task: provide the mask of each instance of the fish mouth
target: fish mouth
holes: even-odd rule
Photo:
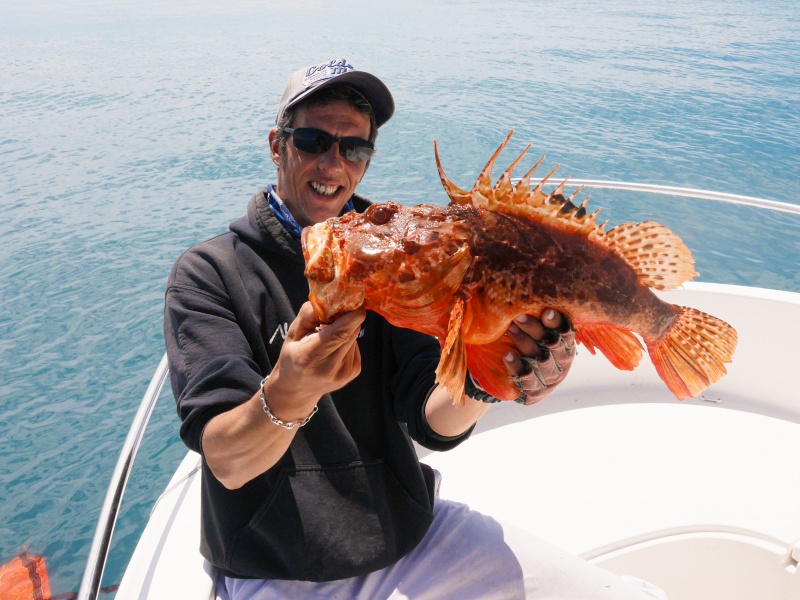
[[[301,233],[301,243],[306,266],[304,274],[310,282],[329,283],[335,279],[335,267],[332,249],[332,234],[327,223],[323,222],[304,228]]]
[[[332,315],[326,309],[325,295],[324,291],[327,285],[334,281],[336,272],[330,242],[332,237],[328,225],[323,222],[303,229],[301,235],[301,244],[306,265],[304,274],[308,281],[310,290],[309,299],[314,309],[317,319],[322,323],[328,323],[332,321]]]
[[[328,222],[323,222],[303,229],[301,236],[302,249],[306,263],[305,275],[309,283],[309,300],[314,308],[315,314],[320,323],[330,323],[341,314],[362,307],[366,298],[363,286],[349,286],[346,277],[341,276],[344,260]]]

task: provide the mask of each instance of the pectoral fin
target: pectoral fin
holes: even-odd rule
[[[436,372],[436,382],[447,389],[453,397],[454,402],[463,406],[465,402],[464,387],[467,365],[463,332],[465,303],[463,299],[456,297],[451,310],[446,336],[444,340],[440,340],[441,346],[441,357]]]

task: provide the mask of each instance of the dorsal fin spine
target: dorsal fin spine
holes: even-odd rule
[[[570,177],[568,177],[562,181],[555,189],[552,193],[551,195],[563,195],[565,185],[568,181]]]
[[[568,201],[572,202],[577,196],[584,188],[584,187],[585,186],[581,185],[573,192],[568,199]],[[581,208],[585,208],[586,202],[588,201],[588,197],[581,206]]]
[[[482,170],[472,190],[468,193],[460,189],[448,179],[444,173],[438,153],[438,148],[435,143],[436,161],[442,183],[452,202],[512,215],[537,222],[544,223],[570,233],[578,232],[602,243],[604,223],[598,227],[596,219],[598,210],[591,214],[586,211],[588,197],[579,208],[571,202],[583,188],[580,188],[567,199],[563,196],[569,177],[560,182],[550,194],[544,194],[543,188],[560,167],[555,167],[531,189],[531,176],[544,160],[543,156],[514,187],[511,182],[511,175],[531,147],[530,143],[499,178],[494,186],[491,185],[491,173],[496,160],[513,135],[513,128]]]
[[[530,190],[530,180],[534,172],[535,172],[545,159],[545,156],[543,156],[537,162],[523,177],[517,184],[517,190],[523,191],[527,194]]]
[[[488,207],[493,210],[492,203],[493,193],[491,178],[492,169],[496,160],[513,135],[513,128],[508,135],[495,152],[490,158],[479,176],[474,189],[480,191],[484,197],[490,200]]]
[[[529,143],[519,156],[504,172],[499,180],[496,186],[498,189],[502,186],[508,185],[510,188],[511,184],[511,174],[516,166],[520,163],[532,145]]]
[[[558,165],[550,171],[535,187],[532,191],[535,193],[540,192],[546,183],[555,173],[559,169]]]
[[[501,205],[504,198],[508,199],[513,205],[515,202],[514,194],[515,190],[511,183],[511,174],[513,170],[521,161],[529,149],[533,145],[529,143],[519,156],[504,172],[498,180],[493,190],[492,205],[492,210]]]
[[[435,159],[439,176],[445,191],[453,203],[463,205],[467,205],[471,204],[471,194],[463,190],[454,184],[449,179],[444,172],[438,152],[438,147],[436,139],[434,139],[434,143]]]

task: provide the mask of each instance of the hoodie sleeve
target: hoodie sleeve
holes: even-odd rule
[[[395,403],[395,410],[398,420],[405,422],[410,436],[422,446],[435,451],[445,451],[454,448],[470,436],[474,426],[458,437],[444,437],[434,432],[428,424],[425,415],[425,405],[430,394],[435,386],[435,372],[440,356],[439,342],[434,338],[408,329],[393,328],[393,344],[398,367],[392,381]]]
[[[203,259],[202,252],[189,251],[178,260],[170,273],[165,299],[164,334],[169,364],[171,385],[181,421],[180,436],[190,449],[200,452],[203,427],[214,417],[248,400],[258,388],[261,377],[259,367],[252,355],[252,349],[238,323],[221,279],[209,261]]]

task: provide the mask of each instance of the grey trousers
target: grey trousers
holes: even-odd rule
[[[217,600],[331,599],[352,600],[455,600],[485,599],[510,600],[533,599],[564,600],[667,600],[664,592],[642,580],[614,575],[518,528],[505,525],[462,504],[436,498],[432,526],[422,541],[413,551],[391,566],[365,576],[322,583],[295,581],[237,579],[220,577],[217,586]]]

